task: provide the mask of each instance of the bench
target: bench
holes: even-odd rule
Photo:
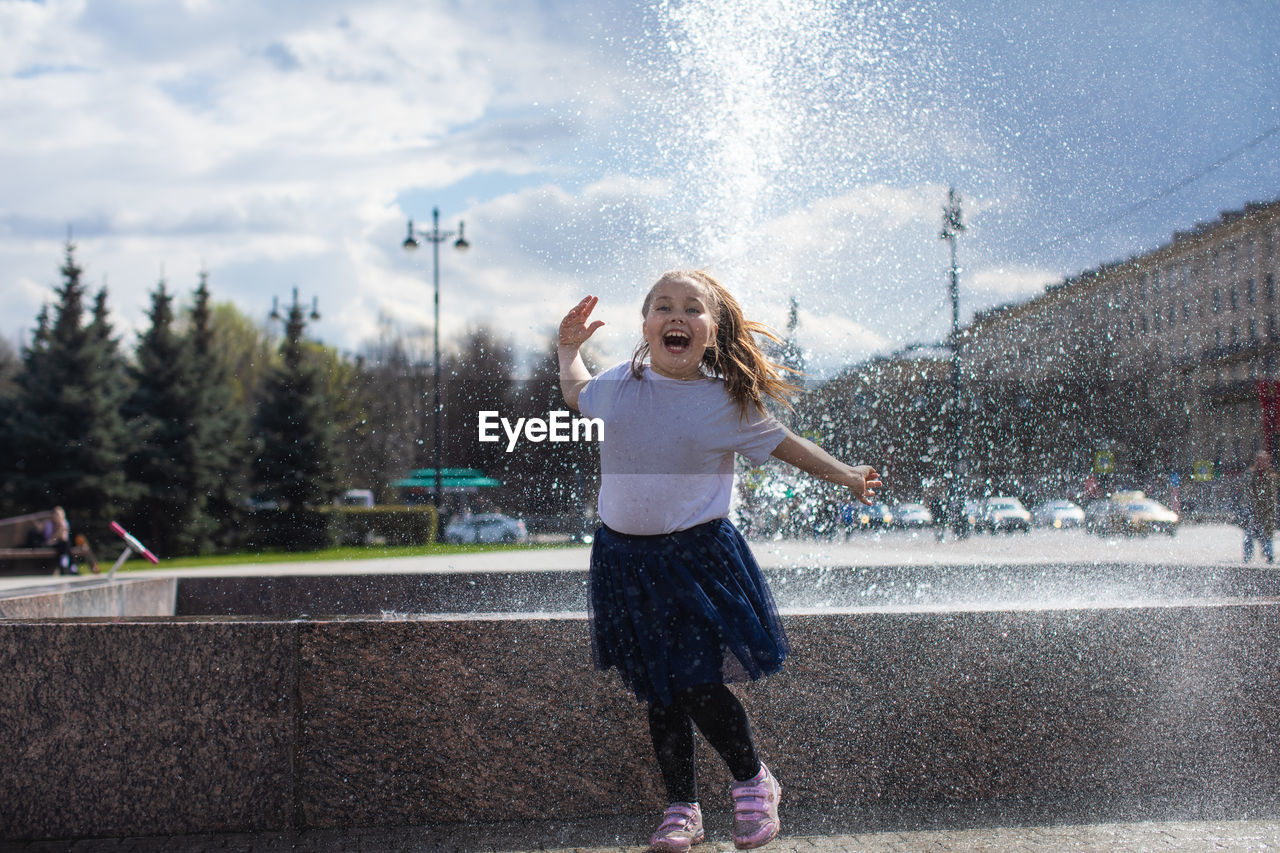
[[[58,571],[58,549],[49,546],[31,547],[25,545],[32,530],[43,535],[46,523],[54,520],[54,510],[49,510],[0,520],[0,574],[31,574],[54,573]],[[87,548],[72,547],[72,561],[87,562],[89,552]]]

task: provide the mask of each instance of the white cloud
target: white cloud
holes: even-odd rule
[[[826,374],[863,358],[872,353],[883,352],[893,348],[894,341],[863,324],[837,315],[821,314],[803,310],[798,313],[797,331],[801,340],[805,343],[804,351],[809,371],[816,375]]]
[[[947,184],[962,191],[969,230],[961,237],[962,311],[1025,295],[1058,277],[1032,246],[1072,212],[1047,208],[1074,194],[1045,192],[1057,161],[1039,134],[1041,109],[1059,124],[1073,120],[1053,97],[1037,107],[1038,89],[985,38],[990,27],[930,16],[928,6],[802,2],[644,4],[491,0],[478,5],[416,0],[315,0],[305,3],[50,0],[46,3],[0,1],[0,304],[0,334],[29,328],[56,281],[66,227],[72,225],[91,283],[107,278],[122,329],[139,325],[162,269],[173,291],[186,295],[207,268],[215,295],[260,318],[295,286],[322,305],[315,335],[346,350],[356,348],[388,315],[406,328],[431,329],[430,252],[408,257],[400,248],[407,216],[422,226],[434,203],[446,211],[446,229],[464,216],[474,250],[461,256],[444,246],[441,274],[442,333],[446,339],[481,322],[503,327],[524,347],[542,347],[563,311],[586,291],[602,295],[600,350],[623,359],[635,341],[640,296],[665,268],[704,266],[722,278],[754,318],[782,328],[793,295],[801,308],[800,345],[819,361],[857,357],[943,336],[949,326],[948,252],[937,233]],[[965,53],[950,41],[977,33],[990,54]],[[1060,85],[1087,99],[1094,73]],[[1092,220],[1097,210],[1087,197],[1074,215]],[[1097,154],[1124,149],[1124,140],[1105,139]],[[1220,126],[1185,118],[1167,126]],[[1027,32],[1013,16],[1009,39]],[[1200,158],[1209,163],[1237,143]],[[1156,233],[1194,223],[1190,216]]]
[[[1028,267],[994,267],[976,270],[968,276],[968,283],[976,290],[985,291],[1006,298],[1023,297],[1042,292],[1046,284],[1062,281],[1062,276],[1048,270]]]
[[[55,281],[67,225],[75,229],[81,263],[108,276],[122,326],[137,326],[161,268],[179,293],[208,267],[216,297],[234,299],[255,317],[272,293],[286,294],[295,284],[337,307],[316,331],[343,347],[354,347],[377,320],[360,312],[367,305],[419,313],[401,276],[388,275],[387,252],[395,252],[403,235],[403,215],[394,204],[407,187],[446,187],[477,171],[522,173],[539,170],[538,139],[561,131],[538,116],[525,120],[502,111],[535,96],[551,104],[567,95],[565,73],[584,72],[582,50],[529,36],[554,36],[525,5],[512,4],[499,16],[467,16],[418,3],[308,5],[305,10],[257,6],[117,4],[109,17],[100,8],[56,0],[50,4],[0,3],[0,56],[8,73],[26,72],[0,86],[0,112],[7,128],[0,147],[6,165],[0,183],[0,251],[23,257],[22,274],[0,286],[0,314],[33,319],[41,301],[22,281]],[[455,326],[467,319],[457,309],[447,315]]]

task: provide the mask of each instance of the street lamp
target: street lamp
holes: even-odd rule
[[[949,292],[952,305],[952,327],[949,341],[951,352],[951,380],[952,400],[951,425],[952,465],[949,504],[957,535],[967,533],[962,517],[964,513],[964,501],[961,480],[964,466],[961,457],[962,450],[961,397],[961,380],[959,360],[959,315],[957,249],[956,238],[965,228],[961,218],[960,197],[953,187],[948,189],[947,206],[943,210],[943,226],[939,235],[940,239],[947,240],[950,246],[950,277]]]
[[[419,247],[418,236],[433,244],[434,320],[434,393],[433,414],[435,480],[434,495],[437,517],[437,534],[439,534],[439,515],[442,499],[442,459],[440,433],[441,402],[440,397],[440,338],[439,334],[440,318],[439,251],[440,244],[454,237],[454,232],[439,230],[439,208],[433,208],[433,225],[431,230],[415,229],[412,219],[408,221],[407,235],[402,245],[406,251],[414,251]],[[460,219],[454,248],[460,251],[469,249],[469,242],[465,239],[464,224]]]
[[[293,304],[288,309],[286,314],[282,314],[278,302],[278,298],[273,296],[272,310],[268,319],[281,322],[284,328],[285,336],[293,351],[301,339],[308,317],[313,322],[319,320],[321,316],[318,310],[318,297],[313,297],[312,307],[309,315],[304,315],[303,306],[299,299],[298,287],[293,289]],[[295,354],[288,357],[295,357]]]

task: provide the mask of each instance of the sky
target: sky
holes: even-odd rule
[[[132,348],[160,280],[186,305],[204,270],[214,297],[266,325],[274,299],[316,301],[321,315],[307,334],[351,354],[390,332],[431,347],[433,268],[430,243],[412,254],[401,249],[409,219],[427,228],[438,206],[444,231],[464,222],[469,251],[440,246],[440,332],[446,344],[483,325],[530,352],[548,350],[560,317],[587,292],[600,296],[595,349],[605,363],[627,358],[639,337],[641,298],[666,269],[707,268],[737,295],[749,318],[784,329],[792,299],[798,306],[797,342],[817,376],[877,354],[944,339],[950,327],[948,246],[938,236],[948,186],[960,193],[966,230],[958,238],[961,314],[1031,297],[1050,282],[1163,245],[1178,231],[1252,202],[1280,199],[1280,8],[1274,0],[1075,2],[843,2],[839,0],[305,0],[0,0],[0,335],[21,347],[53,292],[69,231],[91,288],[106,286],[118,334]]]

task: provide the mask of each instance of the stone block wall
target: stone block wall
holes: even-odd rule
[[[0,626],[0,836],[8,840],[522,819],[657,813],[663,803],[642,709],[613,678],[592,671],[585,618],[503,616],[340,618],[312,621],[217,617],[10,621]],[[1280,658],[1274,654],[1280,604],[1270,600],[1171,606],[1024,610],[893,609],[784,615],[794,651],[783,674],[740,688],[764,756],[785,786],[785,808],[879,820],[890,811],[902,826],[955,806],[991,812],[1027,805],[1039,821],[1280,814]],[[707,809],[727,809],[727,775],[704,747],[699,760]]]

